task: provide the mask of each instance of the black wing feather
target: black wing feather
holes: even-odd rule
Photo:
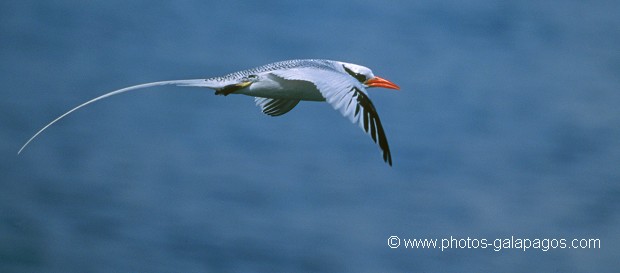
[[[383,152],[383,157],[385,162],[387,162],[391,167],[392,161],[391,154],[386,136],[382,125],[375,107],[374,106],[371,101],[365,93],[358,89],[359,88],[354,87],[355,97],[357,99],[357,103],[363,108],[364,124],[364,130],[371,135],[374,142],[377,143]]]

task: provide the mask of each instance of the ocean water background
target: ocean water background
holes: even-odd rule
[[[619,267],[620,235],[620,3],[616,1],[287,1],[64,1],[0,1],[0,125],[0,272],[361,272],[500,271],[609,272]],[[324,103],[302,103],[285,116],[274,118],[261,114],[251,98],[242,96],[215,97],[212,90],[162,87],[117,96],[82,109],[50,128],[17,157],[15,152],[38,129],[73,106],[111,90],[145,82],[217,76],[266,63],[295,58],[326,58],[362,64],[402,87],[401,91],[374,89],[369,92],[384,125],[393,154],[394,167],[385,165],[373,141]],[[393,234],[402,238],[599,238],[602,249],[501,250],[485,249],[390,249],[385,241]]]

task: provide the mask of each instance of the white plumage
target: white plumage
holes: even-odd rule
[[[46,129],[59,120],[80,108],[99,100],[115,95],[133,90],[162,85],[169,85],[210,88],[215,90],[217,95],[241,94],[255,97],[255,102],[265,114],[272,116],[282,115],[290,111],[301,101],[326,101],[335,109],[370,135],[374,142],[378,144],[382,151],[384,159],[388,164],[392,164],[391,154],[383,128],[376,110],[369,98],[366,89],[368,87],[382,87],[392,89],[399,89],[398,85],[374,75],[371,70],[363,66],[337,61],[309,59],[307,60],[293,60],[278,62],[229,74],[224,76],[205,79],[163,81],[143,84],[129,87],[110,92],[86,102],[70,110],[52,121],[37,132],[19,149],[18,154],[33,140]]]

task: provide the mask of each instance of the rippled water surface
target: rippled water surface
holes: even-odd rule
[[[0,120],[2,127],[0,149],[0,272],[469,272],[478,271],[529,272],[610,271],[618,267],[620,192],[620,15],[617,1],[298,1],[287,3],[272,1],[237,3],[229,1],[3,1],[0,5]],[[16,151],[37,129],[75,105],[111,90],[145,82],[216,76],[270,62],[295,58],[326,58],[362,64],[402,87],[401,91],[374,89],[369,92],[382,120],[392,149],[394,167],[386,166],[372,141],[327,104],[305,102],[284,116],[274,118],[262,115],[248,96],[215,97],[211,90],[163,87],[118,96],[81,110],[47,130],[17,158]],[[386,242],[391,235],[413,238],[599,238],[602,249],[501,250],[483,249],[390,249]]]

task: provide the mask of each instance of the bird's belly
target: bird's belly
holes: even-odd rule
[[[257,97],[281,99],[290,99],[312,101],[325,101],[325,99],[315,85],[307,81],[293,80],[285,80],[278,78],[272,78],[270,79],[262,80],[254,83],[247,87],[239,90],[237,93]]]

